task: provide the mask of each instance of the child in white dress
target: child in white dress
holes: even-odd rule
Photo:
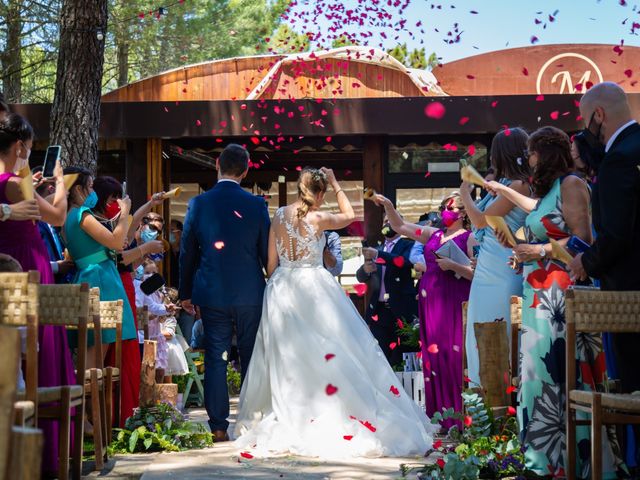
[[[174,315],[176,308],[175,304],[168,302],[163,288],[149,295],[145,295],[140,288],[142,282],[157,272],[157,267],[154,261],[146,260],[144,264],[144,275],[142,281],[134,281],[136,292],[136,303],[137,307],[147,306],[150,314],[149,325],[149,338],[157,340],[157,349],[156,368],[165,370],[165,381],[170,382],[171,376],[187,374],[189,370],[184,352],[189,347],[183,337],[176,333],[177,321]]]

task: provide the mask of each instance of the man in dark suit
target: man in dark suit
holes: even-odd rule
[[[267,264],[268,240],[270,223],[267,207],[263,199],[246,192],[239,184],[248,172],[249,155],[246,149],[231,143],[222,153],[216,163],[218,181],[214,188],[190,200],[182,234],[180,254],[180,295],[184,309],[194,314],[193,305],[199,306],[203,322],[205,342],[205,403],[211,429],[218,442],[228,440],[229,401],[226,376],[227,362],[231,349],[233,331],[235,326],[243,380],[247,371],[253,349],[261,315],[265,280],[263,269]]]
[[[570,266],[572,277],[583,279],[589,276],[600,279],[602,289],[611,291],[640,290],[640,169],[640,125],[633,119],[626,95],[616,83],[606,82],[593,87],[581,98],[580,111],[587,124],[585,134],[593,139],[595,154],[599,148],[601,155],[593,196],[593,218],[596,231],[596,240],[589,250],[576,256]],[[612,345],[623,392],[640,391],[640,371],[636,364],[637,350],[640,343],[640,335],[618,334],[612,336]]]
[[[398,346],[398,336],[399,320],[404,324],[410,324],[417,315],[417,306],[416,291],[412,277],[412,264],[409,259],[413,241],[402,237],[392,230],[386,218],[382,229],[385,236],[385,242],[377,248],[363,247],[363,254],[366,262],[356,272],[357,281],[368,284],[369,301],[366,311],[366,320],[374,336],[378,341],[390,365],[394,366],[402,362],[402,344]]]

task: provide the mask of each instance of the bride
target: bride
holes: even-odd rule
[[[324,231],[344,228],[354,220],[353,209],[331,170],[305,168],[298,179],[298,200],[291,205],[277,209],[270,231],[268,268],[269,280],[265,290],[262,317],[251,361],[241,392],[235,446],[258,456],[289,454],[327,458],[423,455],[431,447],[434,428],[424,412],[407,396],[368,327],[340,286],[328,271],[323,268]],[[329,185],[335,191],[340,213],[334,214],[319,210]]]

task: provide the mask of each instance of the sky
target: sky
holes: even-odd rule
[[[411,47],[424,47],[428,56],[433,51],[446,62],[486,52],[532,45],[532,37],[537,36],[536,45],[563,43],[595,43],[640,45],[640,25],[632,32],[633,22],[640,23],[640,1],[623,0],[458,0],[453,2],[418,0],[391,0],[391,6],[384,0],[344,0],[300,0],[294,8],[294,12],[310,11],[319,6],[324,12],[329,11],[331,6],[344,3],[347,9],[360,7],[370,11],[381,5],[392,15],[392,22],[406,21],[405,26],[397,31],[390,27],[380,28],[373,26],[357,27],[340,18],[345,32],[372,31],[373,35],[366,44],[377,47],[381,40],[386,48],[405,42]],[[307,22],[308,28],[323,32],[330,26],[330,22],[320,15],[317,22]],[[302,18],[312,19],[302,12],[302,16],[291,15],[295,30],[304,29]],[[444,41],[455,38],[459,33],[459,41],[451,44]],[[402,12],[393,5],[409,4]],[[387,35],[387,40],[382,39],[381,32]]]

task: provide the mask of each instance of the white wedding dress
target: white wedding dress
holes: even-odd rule
[[[330,459],[338,458],[423,455],[431,446],[435,428],[422,410],[407,396],[366,324],[333,276],[323,268],[323,252],[325,237],[304,220],[293,218],[293,207],[277,209],[272,226],[276,235],[279,265],[267,284],[264,297],[262,317],[249,369],[241,391],[239,412],[235,430],[237,448],[262,457],[278,454],[292,454]]]

